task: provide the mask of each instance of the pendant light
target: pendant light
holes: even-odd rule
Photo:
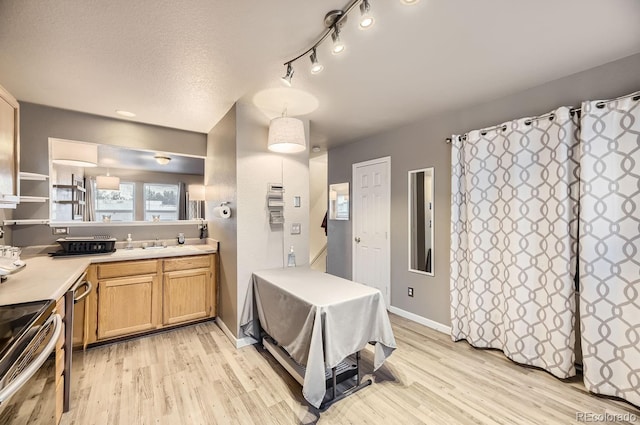
[[[296,153],[306,150],[306,142],[304,126],[303,122],[296,118],[286,116],[286,108],[282,116],[272,119],[270,123],[268,137],[268,150],[280,153]]]
[[[52,140],[51,145],[51,158],[53,163],[55,164],[80,167],[96,167],[98,160],[98,145],[91,143],[85,143],[57,140]]]
[[[96,188],[100,190],[120,190],[120,178],[115,176],[110,176],[108,168],[106,175],[100,175],[96,176]]]

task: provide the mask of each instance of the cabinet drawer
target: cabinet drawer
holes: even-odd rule
[[[150,274],[155,274],[157,271],[157,260],[146,260],[142,261],[121,262],[102,264],[98,265],[98,278],[100,279],[118,277],[141,275]]]
[[[197,256],[187,256],[183,257],[164,260],[164,270],[165,272],[181,270],[190,270],[200,268],[206,268],[210,267],[211,256],[207,255],[199,255]]]

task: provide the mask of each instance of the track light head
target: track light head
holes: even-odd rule
[[[318,62],[317,57],[316,49],[314,47],[313,49],[310,56],[311,63],[311,67],[310,70],[312,74],[316,74],[320,73],[323,69],[324,68],[322,64]]]
[[[362,2],[359,7],[360,7],[361,17],[360,16],[359,28],[364,30],[369,28],[373,25],[375,21],[373,17],[370,13],[370,5],[368,0],[362,0]]]
[[[286,75],[281,78],[282,82],[289,87],[291,87],[292,83],[291,82],[294,72],[293,68],[291,64],[292,63],[287,63],[287,66]]]
[[[333,32],[332,32],[331,36],[333,41],[332,52],[334,55],[342,53],[345,49],[345,44],[341,41],[339,33],[340,32],[338,26],[334,26]]]

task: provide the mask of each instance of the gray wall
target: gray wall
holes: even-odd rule
[[[471,107],[426,118],[420,121],[329,150],[328,183],[351,182],[351,168],[353,163],[391,155],[391,305],[398,308],[448,326],[450,325],[449,297],[450,199],[450,147],[444,142],[447,137],[514,119],[542,114],[562,105],[580,105],[581,101],[612,98],[640,90],[640,53],[632,56],[557,80],[502,98]],[[407,270],[408,245],[407,216],[407,171],[430,166],[435,168],[435,243],[434,254],[435,276],[431,277],[412,273]],[[330,221],[328,227],[328,273],[351,279],[351,244],[352,238],[351,221]],[[414,298],[407,297],[407,286],[414,286]]]
[[[20,128],[21,135],[20,162],[21,171],[49,174],[48,163],[48,138],[52,137],[72,140],[202,156],[206,156],[206,134],[197,133],[99,116],[24,102],[20,102],[21,111]],[[78,236],[97,234],[109,234],[123,241],[128,233],[133,233],[137,240],[158,238],[167,239],[175,237],[178,232],[183,232],[188,237],[199,237],[199,231],[195,225],[127,227],[105,227],[97,225],[97,228],[71,228],[71,235]],[[47,245],[54,243],[56,238],[52,234],[48,225],[28,225],[12,227],[11,243],[18,246]],[[15,219],[39,218],[48,217],[48,204],[21,204],[12,214]],[[24,182],[23,186],[27,184],[40,184]]]
[[[238,219],[237,202],[236,132],[236,104],[230,110],[207,135],[207,156],[205,164],[205,184],[209,189],[208,196],[210,200],[206,202],[206,215],[209,219],[209,235],[219,241],[220,259],[219,282],[219,309],[218,316],[234,334],[237,327],[237,266],[238,262],[237,253],[237,223]],[[217,206],[222,202],[229,202],[232,210],[231,219],[222,219],[213,217],[213,208]]]

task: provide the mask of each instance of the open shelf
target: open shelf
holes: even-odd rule
[[[50,220],[48,219],[8,219],[10,220],[5,220],[3,221],[3,225],[24,225],[45,224],[49,224]]]
[[[20,180],[24,180],[24,181],[28,180],[35,181],[44,181],[48,179],[49,177],[48,175],[36,173],[24,172],[20,172],[19,175]]]
[[[30,196],[20,196],[20,202],[23,203],[42,203],[46,202],[49,198],[48,197]]]

